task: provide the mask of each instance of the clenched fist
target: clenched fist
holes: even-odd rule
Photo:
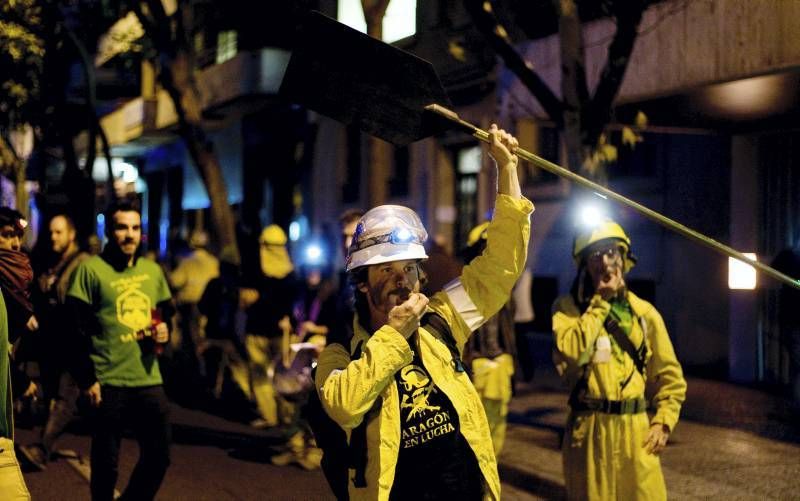
[[[394,328],[398,331],[407,339],[416,332],[420,325],[420,320],[426,309],[429,299],[424,295],[420,293],[412,292],[406,300],[389,311],[387,324]]]

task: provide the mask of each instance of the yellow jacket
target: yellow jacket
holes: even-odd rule
[[[413,356],[406,338],[386,324],[371,335],[362,328],[356,318],[350,352],[336,343],[326,347],[319,359],[316,378],[320,399],[326,411],[348,434],[359,425],[378,397],[382,398],[380,412],[367,426],[367,447],[366,488],[357,488],[349,481],[350,499],[387,500],[391,491],[400,444],[400,402],[394,374],[412,362]],[[511,289],[524,268],[529,237],[529,215],[533,209],[531,202],[525,199],[518,200],[505,195],[498,195],[494,219],[488,229],[487,250],[464,269],[461,276],[432,297],[428,308],[441,316],[448,324],[458,347],[462,351],[469,336],[484,320],[495,314],[510,297]],[[490,432],[480,398],[466,373],[454,371],[450,350],[426,330],[419,328],[420,355],[434,383],[449,398],[459,417],[461,433],[473,451],[483,474],[485,499],[500,499],[500,485]],[[350,354],[359,343],[363,343],[361,357],[351,362]]]
[[[644,396],[646,382],[656,411],[651,423],[663,423],[673,430],[678,420],[680,409],[686,395],[686,383],[662,318],[653,305],[628,291],[626,296],[632,308],[634,320],[630,338],[637,348],[645,335],[647,340],[646,371],[647,382],[636,369],[633,360],[628,356],[612,356],[609,363],[593,364],[589,374],[587,389],[587,397],[614,400],[622,400]],[[556,299],[552,321],[556,350],[554,356],[557,370],[567,381],[571,389],[576,384],[580,375],[578,360],[582,353],[601,336],[610,336],[602,325],[612,306],[598,295],[593,297],[586,312],[580,312],[571,295],[566,295]],[[630,381],[620,390],[620,383],[632,374]]]

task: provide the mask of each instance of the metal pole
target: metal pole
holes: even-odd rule
[[[765,264],[749,258],[740,252],[715,240],[685,226],[665,216],[569,170],[546,160],[521,148],[517,148],[515,152],[519,157],[542,169],[590,189],[619,202],[635,210],[646,217],[667,228],[725,255],[732,257],[750,265],[770,276],[800,290],[800,281],[780,272]],[[431,104],[424,108],[456,123],[480,140],[489,143],[489,133],[463,120],[453,111],[436,104]]]

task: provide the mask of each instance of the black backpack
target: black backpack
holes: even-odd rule
[[[305,417],[314,435],[317,445],[324,452],[321,464],[324,475],[338,501],[348,500],[348,469],[355,469],[356,473],[352,480],[357,487],[366,487],[365,471],[367,463],[366,430],[368,424],[380,411],[383,400],[379,397],[364,417],[360,425],[352,431],[349,445],[345,431],[327,415],[322,405],[317,391],[311,391],[305,407]],[[440,315],[430,312],[423,316],[421,324],[425,329],[446,345],[451,353],[455,372],[465,372],[464,365],[448,324]],[[351,361],[360,358],[363,344],[359,342],[351,356]],[[311,374],[314,381],[316,373],[316,366]]]

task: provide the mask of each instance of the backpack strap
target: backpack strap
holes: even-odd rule
[[[613,338],[623,351],[627,353],[631,358],[640,374],[644,375],[645,371],[645,358],[647,349],[646,344],[646,338],[643,336],[642,342],[638,348],[634,346],[628,335],[624,332],[618,322],[609,316],[606,320],[604,324],[606,330]]]
[[[466,372],[465,366],[462,360],[461,354],[457,346],[457,343],[447,322],[442,316],[434,312],[426,312],[423,316],[420,322],[421,326],[431,333],[437,339],[446,345],[451,354],[455,372]]]
[[[634,346],[628,335],[625,333],[616,320],[608,317],[604,323],[604,327],[615,341],[632,359],[638,372],[644,376],[646,367],[645,359],[647,350],[646,339],[646,331],[642,342],[638,348]],[[594,342],[579,356],[578,365],[581,369],[581,375],[570,393],[569,402],[570,407],[574,410],[579,410],[586,406],[585,390],[587,389],[590,363],[595,351]],[[621,386],[625,387],[632,376],[632,372]],[[636,412],[639,412],[639,407],[636,407]]]

